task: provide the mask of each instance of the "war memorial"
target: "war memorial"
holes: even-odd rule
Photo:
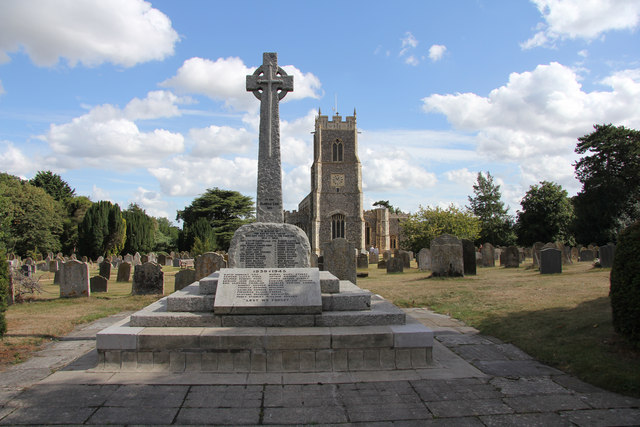
[[[260,122],[256,210],[257,222],[239,228],[232,239],[227,266],[152,304],[97,334],[98,370],[114,371],[227,372],[329,372],[395,370],[425,368],[432,362],[433,332],[381,297],[358,287],[351,281],[339,279],[330,273],[311,266],[311,247],[306,233],[294,225],[284,223],[281,174],[279,116],[279,101],[294,89],[293,78],[277,65],[277,53],[263,53],[263,63],[253,74],[246,77],[246,87],[260,102]]]

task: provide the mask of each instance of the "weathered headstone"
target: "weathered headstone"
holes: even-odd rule
[[[141,265],[141,256],[139,252],[137,252],[133,255],[133,259],[132,266],[134,266]]]
[[[214,252],[207,252],[195,258],[195,280],[199,280],[206,277],[222,268],[225,268],[227,264],[224,259],[222,255]]]
[[[572,261],[579,261],[579,251],[577,247],[572,247],[571,250],[571,257]]]
[[[127,282],[130,280],[131,274],[131,270],[132,264],[129,262],[124,261],[120,264],[118,268],[117,277],[117,281],[120,282]]]
[[[173,258],[172,261],[172,266],[175,267],[180,267],[180,265],[181,259],[177,258]]]
[[[112,265],[111,264],[108,260],[106,260],[99,264],[99,275],[107,279],[107,280],[110,278]]]
[[[398,252],[398,257],[402,260],[403,264],[403,268],[408,269],[410,269],[411,265],[410,266],[411,258],[411,254],[407,251],[402,250]]]
[[[135,266],[132,287],[132,295],[157,294],[164,294],[164,274],[160,265],[156,263],[149,262],[141,265]]]
[[[163,254],[159,254],[157,257],[157,263],[163,266],[167,265],[167,256]]]
[[[462,243],[459,239],[452,235],[444,234],[432,240],[430,249],[431,251],[431,267],[432,275],[438,277],[456,277],[463,276],[464,272]]]
[[[504,264],[503,264],[505,268],[518,268],[520,261],[520,254],[519,249],[515,246],[509,246],[503,251],[504,257]]]
[[[422,248],[418,253],[418,266],[421,271],[431,270],[430,269],[431,265],[431,258],[430,249],[428,248]]]
[[[90,296],[89,269],[88,264],[75,260],[70,260],[64,264],[61,270],[62,276],[60,286],[60,297],[75,297]]]
[[[611,268],[613,264],[613,258],[614,260],[616,245],[611,243],[610,243],[606,245],[599,248],[599,258],[600,266],[604,268]]]
[[[463,271],[464,275],[476,275],[476,249],[474,244],[471,240],[463,239],[461,241],[462,245],[463,257]]]
[[[232,239],[229,250],[229,268],[261,268],[265,267],[282,268],[309,268],[311,248],[306,234],[299,228],[290,224],[280,224],[252,223],[241,227],[236,231]]]
[[[369,264],[369,258],[368,254],[364,253],[362,253],[357,255],[357,268],[360,269],[367,269]]]
[[[353,244],[346,239],[342,238],[337,238],[323,244],[322,246],[324,261],[324,270],[330,272],[340,280],[348,280],[355,284],[356,282],[356,269],[355,248]]]
[[[383,253],[383,260],[388,261],[391,257],[391,251],[389,250],[385,250]]]
[[[377,264],[379,261],[379,254],[375,252],[370,252],[369,255],[369,264]]]
[[[144,264],[150,262],[149,256],[147,255],[141,255],[140,260],[141,264]]]
[[[387,273],[402,273],[404,270],[404,264],[401,259],[397,257],[392,257],[394,258],[389,258],[386,262],[386,267]],[[380,262],[385,262],[384,260]]]
[[[195,270],[189,269],[184,269],[176,273],[175,278],[175,291],[180,290],[187,286],[188,286],[196,281],[196,274]]]
[[[551,274],[562,273],[562,254],[560,250],[556,248],[545,248],[541,250],[540,257],[540,274]]]
[[[580,252],[580,261],[583,262],[594,261],[595,257],[594,250],[590,249],[585,249],[583,248]]]
[[[100,275],[99,275],[92,277],[90,280],[90,289],[92,293],[95,292],[107,292],[108,290],[108,279]]]
[[[540,256],[541,251],[544,246],[544,243],[540,242],[535,242],[532,247],[533,266],[538,268],[540,261]]]
[[[482,267],[495,267],[495,252],[494,248],[492,244],[487,242],[483,244],[481,249],[482,259]]]

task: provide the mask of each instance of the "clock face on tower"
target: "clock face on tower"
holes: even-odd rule
[[[345,178],[344,174],[331,174],[331,186],[334,187],[343,187],[345,183]]]

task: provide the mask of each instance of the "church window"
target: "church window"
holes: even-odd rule
[[[369,224],[367,223],[365,226],[365,246],[368,248],[371,244],[371,228]]]
[[[332,216],[331,226],[332,234],[332,239],[341,238],[345,238],[345,216],[341,214],[336,214]]]
[[[342,142],[338,139],[333,143],[332,148],[332,161],[337,162],[342,162],[343,160],[343,146]]]
[[[392,249],[396,249],[397,247],[397,241],[396,236],[390,236],[390,248]]]

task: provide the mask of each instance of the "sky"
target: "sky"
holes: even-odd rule
[[[28,179],[44,169],[58,173],[78,194],[119,204],[123,209],[135,202],[150,215],[175,220],[178,212],[211,187],[234,190],[256,199],[259,102],[245,87],[245,77],[262,64],[262,52],[278,52],[278,62],[294,79],[294,89],[280,103],[284,209],[294,209],[310,189],[314,121],[317,114],[349,116],[356,112],[365,209],[382,199],[409,213],[428,206],[467,205],[479,171],[492,173],[512,214],[520,208],[520,201],[530,186],[545,180],[561,184],[571,196],[582,188],[574,176],[576,139],[593,131],[593,125],[609,123],[640,130],[640,0],[594,0],[324,1],[320,2],[276,1],[267,6],[264,1],[4,0],[0,2],[0,171]]]

